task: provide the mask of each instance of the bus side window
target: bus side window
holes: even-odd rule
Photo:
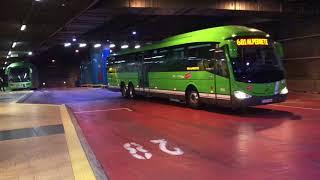
[[[228,69],[227,62],[223,49],[216,49],[214,52],[214,58],[216,62],[215,65],[216,65],[215,69],[215,73],[220,76],[227,77],[229,77],[229,73]]]
[[[167,71],[181,71],[185,70],[183,63],[183,59],[185,58],[185,48],[183,47],[172,47],[169,49],[168,56],[166,59],[165,66],[167,69]]]
[[[204,44],[192,45],[188,46],[187,50],[187,55],[186,63],[187,67],[199,67],[199,70],[206,70],[204,66],[208,63],[206,62],[211,59],[210,50],[212,45],[208,43],[206,43]]]

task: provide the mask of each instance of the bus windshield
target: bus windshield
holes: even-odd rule
[[[14,68],[10,69],[10,72],[8,76],[8,81],[13,82],[25,82],[30,81],[30,72],[28,68]]]
[[[278,81],[284,79],[284,71],[281,63],[278,57],[276,56],[274,48],[267,46],[254,46],[252,47],[238,47],[238,52],[239,56],[235,59],[233,59],[232,64],[234,74],[236,81],[254,83],[268,83]]]

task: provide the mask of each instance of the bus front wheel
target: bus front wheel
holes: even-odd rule
[[[134,88],[132,84],[129,84],[128,91],[128,97],[132,99],[135,98],[135,92]]]
[[[188,90],[188,91],[186,95],[186,102],[189,107],[194,108],[196,109],[200,107],[200,99],[198,91],[193,89],[192,89]]]

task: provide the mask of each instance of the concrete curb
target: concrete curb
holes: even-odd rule
[[[107,180],[109,179],[106,173],[103,169],[100,163],[97,159],[96,157],[84,136],[82,131],[78,123],[76,118],[71,110],[68,106],[65,106],[69,115],[74,126],[79,139],[82,146],[89,161],[90,165],[93,170],[95,176],[97,180]]]

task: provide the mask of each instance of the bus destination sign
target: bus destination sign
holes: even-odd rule
[[[265,46],[269,45],[268,39],[264,38],[240,38],[242,39],[237,39],[236,42],[238,46]]]

